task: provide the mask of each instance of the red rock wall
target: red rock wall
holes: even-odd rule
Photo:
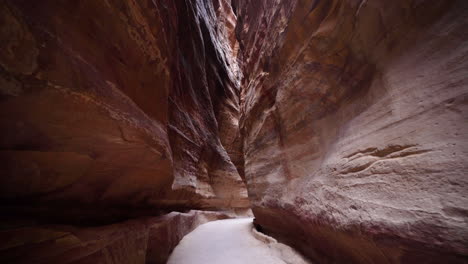
[[[240,124],[243,141],[246,180],[255,216],[265,230],[302,250],[305,254],[321,263],[461,263],[467,261],[468,251],[468,180],[468,139],[467,134],[468,56],[468,6],[466,1],[450,1],[370,0],[366,1],[264,0],[233,0],[238,19],[236,31],[240,43],[243,73]]]
[[[231,136],[238,130],[240,73],[236,62],[237,44],[234,35],[234,14],[225,1],[126,1],[120,0],[98,1],[1,1],[0,3],[0,37],[2,45],[0,52],[0,126],[2,131],[0,139],[0,158],[2,174],[0,178],[0,200],[3,205],[16,207],[21,213],[33,207],[58,215],[50,218],[66,216],[68,211],[79,210],[79,215],[94,218],[115,218],[106,216],[112,208],[125,216],[144,207],[168,210],[186,208],[214,208],[249,207],[245,187],[235,166],[239,161],[240,140]]]
[[[193,230],[198,226],[209,221],[231,218],[226,213],[194,211],[188,213],[173,213],[160,217],[150,217],[135,219],[115,224],[101,226],[83,227],[64,225],[44,225],[17,221],[8,223],[8,229],[2,224],[0,247],[0,262],[5,263],[13,263],[17,264],[26,263],[42,263],[46,264],[53,263],[102,263],[117,264],[140,263],[165,264],[173,249],[185,235]]]
[[[462,0],[362,0],[196,0],[158,1],[114,0],[52,1],[0,0],[0,169],[0,206],[10,219],[33,218],[45,223],[102,224],[180,209],[247,208],[249,203],[242,177],[246,181],[255,216],[264,230],[302,250],[305,254],[320,263],[458,263],[467,261],[468,227],[467,137],[468,53],[468,4]],[[113,263],[144,262],[162,263],[170,250],[191,224],[181,221],[165,230],[178,238],[164,239],[165,235],[150,235],[147,223],[120,223],[109,229],[88,229],[79,240],[65,232],[25,230],[26,241],[6,223],[0,228],[14,238],[0,249],[0,255],[12,260],[23,257],[25,262],[38,256],[46,262],[61,260],[78,263],[106,261]]]

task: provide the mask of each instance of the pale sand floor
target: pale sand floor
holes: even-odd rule
[[[276,240],[254,230],[251,217],[250,218],[236,219],[214,221],[201,225],[192,232],[185,236],[174,250],[169,259],[168,264],[286,264],[308,264],[308,262],[291,248],[283,244],[276,242]]]

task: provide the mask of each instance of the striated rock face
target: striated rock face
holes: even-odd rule
[[[2,44],[0,55],[0,157],[0,202],[22,212],[34,207],[60,218],[75,209],[81,217],[115,219],[115,215],[127,215],[141,208],[155,208],[163,210],[186,208],[247,208],[248,204],[245,188],[236,166],[241,163],[240,140],[238,133],[240,72],[236,61],[238,46],[234,31],[235,16],[225,0],[205,1],[127,1],[120,0],[100,1],[2,1],[0,3],[0,37]],[[110,208],[117,212],[109,217]]]
[[[234,4],[238,18],[236,32],[240,42],[243,73],[240,122],[245,162],[245,175],[255,217],[266,231],[292,244],[320,263],[455,263],[467,261],[468,251],[468,77],[468,6],[466,1],[396,1],[374,0],[365,1],[267,0],[234,0]]]
[[[172,210],[203,209],[246,209],[252,204],[257,224],[268,233],[296,247],[319,263],[466,263],[468,259],[468,2],[463,0],[167,0],[108,0],[54,1],[0,0],[0,205],[4,213],[0,219],[2,237],[1,258],[8,262],[82,263],[164,263],[176,243],[199,222],[193,214],[152,218]],[[39,224],[21,224],[17,219],[27,219]],[[213,214],[210,219],[226,216]]]
[[[169,14],[163,21],[174,19],[174,15],[181,20],[167,30],[173,36],[185,36],[183,40],[175,43],[168,43],[169,47],[178,47],[175,55],[178,59],[174,77],[175,84],[169,96],[170,112],[169,136],[173,152],[174,164],[174,181],[172,187],[186,199],[193,199],[184,194],[200,196],[201,207],[248,207],[247,193],[235,164],[239,162],[240,139],[232,136],[238,134],[240,72],[235,55],[237,42],[233,40],[234,33],[232,24],[235,16],[225,1],[186,1],[189,3],[174,2],[177,9]]]
[[[16,222],[3,227],[0,231],[2,238],[0,242],[0,260],[4,263],[108,263],[115,264],[140,263],[165,264],[171,251],[185,235],[200,225],[209,221],[231,218],[227,214],[215,212],[191,211],[187,213],[173,213],[160,217],[150,217],[131,220],[111,225],[88,227],[81,227],[65,225],[45,225]]]

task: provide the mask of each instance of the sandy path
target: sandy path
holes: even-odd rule
[[[192,232],[185,236],[174,250],[167,264],[272,264],[308,264],[303,258],[288,246],[277,242],[272,238],[259,233],[252,229],[252,218],[245,218],[243,219],[235,219],[214,221],[201,225]]]

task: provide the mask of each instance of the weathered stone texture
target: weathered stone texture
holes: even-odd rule
[[[245,186],[235,166],[240,158],[238,131],[240,74],[236,57],[238,46],[234,33],[235,16],[226,1],[30,1],[2,1],[0,5],[0,37],[3,47],[0,52],[0,125],[2,132],[0,138],[0,150],[2,174],[0,178],[0,198],[3,205],[53,207],[52,213],[74,207],[89,209],[89,215],[94,218],[108,209],[125,207],[127,211],[149,208],[168,210],[187,208],[248,208]]]
[[[114,224],[90,227],[62,225],[48,225],[33,223],[26,221],[3,222],[0,231],[2,239],[0,243],[0,262],[5,263],[42,263],[46,264],[53,263],[102,263],[117,264],[140,263],[165,264],[173,249],[184,236],[200,225],[209,221],[231,218],[230,214],[216,212],[191,211],[187,213],[172,213],[159,217],[150,217],[140,218]]]
[[[243,73],[240,125],[244,148],[245,176],[255,216],[267,231],[295,245],[312,258],[324,263],[336,261],[346,263],[433,263],[466,261],[468,253],[468,177],[467,99],[468,93],[468,46],[467,21],[468,7],[465,1],[314,1],[310,0],[288,1],[240,1],[234,1],[238,18],[237,30],[243,58]]]

